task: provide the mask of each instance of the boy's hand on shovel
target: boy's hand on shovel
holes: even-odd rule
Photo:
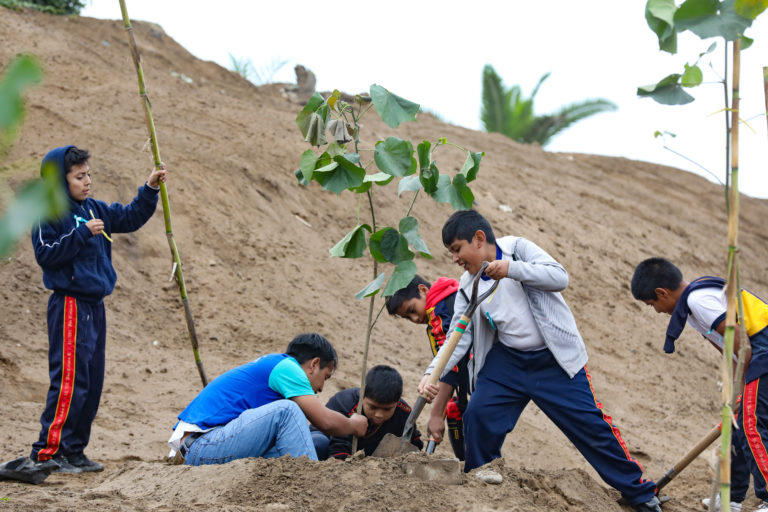
[[[432,374],[426,374],[422,379],[417,388],[419,393],[426,399],[427,403],[431,403],[433,399],[437,396],[439,389],[438,385],[430,384],[429,381]]]
[[[443,418],[442,414],[436,415],[437,416],[431,414],[428,422],[427,431],[428,435],[434,440],[436,444],[440,444],[443,439],[445,428],[445,422]]]

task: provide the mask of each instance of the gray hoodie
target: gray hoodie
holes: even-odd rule
[[[587,361],[586,349],[571,312],[560,292],[568,286],[568,275],[564,268],[540,247],[525,238],[510,236],[495,240],[502,253],[502,259],[509,261],[508,278],[519,282],[526,294],[531,312],[547,348],[551,352],[558,363],[571,378],[584,367]],[[457,364],[471,347],[474,354],[468,366],[473,390],[478,373],[483,366],[488,353],[497,339],[496,334],[485,314],[481,304],[475,311],[467,328],[446,365],[443,375]],[[467,305],[471,292],[473,275],[466,271],[460,279],[460,291],[456,296],[453,316],[448,336],[448,340]],[[440,356],[441,349],[424,373],[431,374]],[[514,311],[507,311],[507,315],[514,316]]]

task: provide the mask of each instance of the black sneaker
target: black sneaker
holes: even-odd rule
[[[633,506],[635,512],[662,512],[659,499],[655,495],[652,499],[644,503],[637,504]]]
[[[74,455],[71,455],[67,457],[70,464],[79,469],[83,472],[98,472],[103,471],[104,467],[102,464],[91,460],[83,454],[78,454]]]
[[[61,473],[78,474],[82,472],[82,469],[72,464],[68,459],[68,457],[62,454],[54,455],[51,460],[55,462],[58,466],[58,468],[54,469],[54,473]]]
[[[0,465],[0,479],[11,479],[33,484],[40,484],[49,476],[51,472],[58,468],[58,465],[51,461],[36,462],[31,460],[28,456],[23,456]]]

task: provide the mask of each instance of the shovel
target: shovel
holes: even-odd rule
[[[488,265],[488,262],[483,262],[481,269],[474,277],[471,296],[469,302],[450,337],[441,349],[440,355],[427,384],[437,385],[441,375],[471,319],[477,307],[481,303],[496,290],[500,281],[495,281],[493,285],[478,298],[478,289],[480,278]],[[427,402],[425,396],[419,396],[406,422],[400,445],[401,452],[405,452],[416,430],[416,420]]]
[[[682,471],[686,467],[714,441],[720,436],[721,426],[719,423],[691,449],[680,461],[667,471],[664,476],[657,480],[657,493]]]

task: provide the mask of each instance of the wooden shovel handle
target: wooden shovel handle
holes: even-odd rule
[[[458,343],[465,331],[470,321],[470,316],[462,315],[457,323],[456,327],[452,332],[450,338],[446,341],[441,349],[440,357],[439,357],[428,382],[429,385],[437,385],[444,370]]]
[[[691,449],[680,461],[671,468],[668,471],[663,477],[657,480],[657,493],[673,479],[699,455],[720,436],[721,426],[718,424]]]

